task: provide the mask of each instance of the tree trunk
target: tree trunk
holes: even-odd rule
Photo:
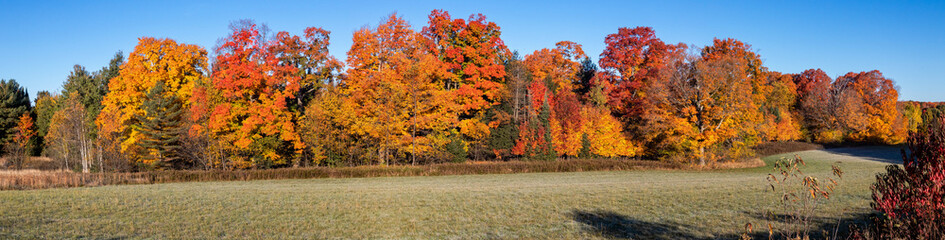
[[[706,165],[705,158],[705,148],[704,146],[700,146],[700,150],[699,148],[700,154],[700,166],[704,166]]]
[[[89,173],[90,171],[90,167],[88,155],[88,150],[87,142],[81,134],[81,132],[80,131],[78,136],[80,144],[80,156],[82,168],[82,172],[85,173]]]
[[[413,127],[411,135],[412,145],[412,151],[411,158],[412,160],[411,165],[416,165],[416,133],[417,123],[416,119],[417,111],[418,99],[416,93],[415,87],[414,90],[414,94],[413,92],[414,98],[413,115],[412,117]]]
[[[97,149],[98,149],[97,153],[98,153],[97,155],[100,167],[100,172],[104,173],[105,171],[104,165],[103,162],[103,153],[102,149],[101,144],[97,144]]]

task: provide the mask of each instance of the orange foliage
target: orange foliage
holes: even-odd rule
[[[751,97],[748,100],[748,110],[743,110],[739,117],[746,123],[740,134],[750,140],[759,134],[759,130],[756,126],[762,126],[765,117],[761,111],[751,110],[766,105],[767,101],[766,97],[770,95],[771,88],[767,83],[767,68],[763,66],[759,55],[753,52],[750,45],[736,39],[728,38],[726,39],[713,39],[713,45],[702,48],[702,57],[706,62],[721,61],[719,62],[732,61],[743,61],[734,69],[724,69],[732,74],[738,74],[737,78],[746,78],[750,87],[750,91],[742,94],[747,94]],[[726,60],[726,58],[735,58],[731,60]]]
[[[587,58],[580,45],[569,41],[557,42],[555,49],[545,49],[537,50],[533,53],[525,57],[524,63],[536,81],[550,81],[551,85],[550,87],[555,92],[569,92],[575,90],[576,86],[579,82],[577,74],[580,70],[581,66],[581,59]]]
[[[96,121],[102,138],[112,139],[108,142],[119,143],[121,151],[133,161],[139,160],[138,151],[131,150],[139,139],[139,133],[131,127],[136,122],[135,116],[144,114],[142,106],[146,92],[160,80],[165,84],[165,94],[172,94],[181,99],[190,99],[195,82],[204,80],[207,67],[207,52],[202,48],[195,45],[185,44],[180,44],[170,39],[159,39],[148,37],[143,37],[130,55],[127,62],[122,65],[118,76],[110,81],[108,87],[109,91],[102,101],[103,109]]]
[[[298,124],[304,96],[318,90],[333,78],[333,74],[341,64],[327,53],[328,32],[319,28],[305,28],[305,40],[284,32],[278,33],[274,40],[267,41],[257,25],[247,20],[231,26],[232,32],[216,50],[216,59],[213,74],[209,83],[201,86],[190,101],[202,103],[191,107],[192,116],[205,119],[206,125],[197,125],[192,131],[198,132],[205,129],[237,155],[228,167],[241,168],[256,167],[262,165],[281,165],[297,159],[305,146],[299,136]]]
[[[579,82],[578,76],[581,66],[580,61],[586,57],[580,45],[569,41],[557,42],[555,49],[541,49],[525,57],[524,64],[531,73],[533,78],[533,88],[530,88],[533,114],[537,114],[537,110],[547,101],[550,106],[550,131],[555,152],[560,155],[577,156],[581,148],[582,132],[582,120],[580,114],[581,104],[573,92]],[[551,89],[533,89],[541,82],[540,87],[545,88],[548,83]]]
[[[563,41],[556,44],[556,49],[543,49],[526,56],[524,62],[534,79],[529,87],[530,111],[531,116],[539,115],[544,103],[549,105],[548,129],[539,128],[523,123],[520,129],[521,137],[518,142],[516,154],[524,154],[528,152],[522,149],[537,149],[549,140],[544,138],[541,131],[548,131],[554,152],[561,156],[578,156],[582,147],[583,136],[587,134],[591,147],[591,153],[604,157],[635,156],[640,151],[623,134],[621,124],[607,112],[593,107],[583,105],[575,92],[580,80],[578,75],[581,69],[581,60],[586,58],[580,45],[572,42]],[[530,152],[539,152],[538,149]]]
[[[661,69],[666,66],[666,57],[680,50],[680,46],[667,44],[655,36],[655,31],[649,27],[637,27],[635,28],[620,28],[617,33],[606,36],[605,41],[606,45],[599,62],[602,69],[603,78],[609,80],[605,92],[608,96],[608,103],[615,114],[624,120],[638,119],[649,110],[649,98],[643,89],[657,78]]]
[[[420,43],[422,36],[410,29],[409,25],[402,18],[392,15],[375,29],[364,28],[354,33],[352,48],[348,53],[349,69],[342,90],[345,99],[342,108],[351,115],[344,118],[342,125],[349,126],[354,134],[370,138],[376,148],[379,163],[384,164],[391,163],[392,158],[397,156],[429,154],[448,142],[449,129],[459,124],[471,134],[475,131],[482,131],[477,125],[469,126],[469,122],[458,123],[456,117],[463,107],[453,104],[457,96],[443,87],[447,84],[443,80],[449,77],[446,66],[433,55],[423,49]]]
[[[745,148],[744,131],[750,131],[755,126],[748,113],[757,110],[751,98],[751,83],[747,75],[741,74],[747,66],[745,58],[728,55],[722,55],[718,57],[704,58],[679,54],[670,61],[670,66],[663,74],[664,80],[654,84],[651,90],[657,105],[663,111],[662,121],[670,123],[666,130],[675,144],[674,148],[680,148],[696,156],[702,166],[715,158],[704,150],[723,144],[736,148]]]
[[[801,123],[797,114],[794,110],[794,106],[797,93],[797,88],[793,81],[794,77],[790,74],[782,74],[778,72],[767,72],[768,79],[766,84],[769,90],[760,106],[764,118],[762,123],[758,127],[762,140],[769,141],[789,141],[801,139]]]
[[[505,91],[504,81],[506,73],[501,60],[510,56],[509,51],[502,40],[500,27],[493,22],[487,22],[485,16],[481,14],[472,15],[467,19],[452,19],[448,12],[441,10],[433,10],[429,16],[428,26],[423,27],[421,32],[426,49],[444,64],[449,74],[444,85],[455,97],[455,104],[464,116],[460,120],[464,123],[459,126],[462,134],[476,140],[480,140],[490,134],[483,118],[481,112],[498,104]]]
[[[838,78],[834,85],[836,89],[842,89],[844,93],[849,93],[839,100],[844,102],[838,110],[846,112],[841,115],[846,117],[841,120],[847,128],[848,133],[847,138],[854,141],[868,141],[894,144],[901,143],[907,135],[907,130],[897,108],[898,93],[892,81],[884,77],[881,72],[875,71],[855,73],[851,72]]]

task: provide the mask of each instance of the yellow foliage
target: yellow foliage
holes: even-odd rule
[[[629,157],[637,155],[641,149],[640,147],[635,145],[625,136],[621,132],[621,123],[606,110],[594,107],[584,107],[582,110],[582,118],[588,121],[583,127],[582,132],[588,135],[592,153],[604,157]]]
[[[553,117],[549,120],[551,129],[552,141],[555,151],[559,155],[578,156],[582,146],[582,135],[585,131],[583,126],[578,126],[577,129],[565,129],[557,118]]]
[[[380,163],[386,163],[389,156],[404,156],[409,153],[424,154],[441,145],[430,145],[443,143],[442,138],[446,132],[458,125],[462,134],[474,139],[481,139],[489,135],[488,125],[476,119],[467,119],[458,123],[458,112],[467,110],[456,104],[456,94],[446,88],[450,74],[446,65],[422,47],[423,36],[416,32],[401,18],[392,15],[376,29],[365,28],[355,32],[352,46],[348,53],[348,65],[347,78],[341,90],[344,99],[340,107],[352,115],[341,122],[352,134],[365,137],[372,147],[377,147]]]
[[[462,120],[458,123],[459,130],[460,128],[460,133],[469,138],[479,140],[484,139],[489,136],[490,132],[489,126],[487,124],[483,123],[477,118],[470,119],[466,119]]]
[[[199,46],[187,44],[180,44],[170,39],[159,39],[148,37],[143,37],[130,55],[127,62],[122,65],[118,76],[109,82],[109,92],[102,101],[103,109],[96,121],[102,136],[106,138],[112,138],[120,143],[121,151],[136,162],[139,158],[136,151],[130,151],[140,137],[137,131],[131,127],[134,123],[136,115],[142,115],[144,110],[140,107],[148,90],[161,80],[165,85],[165,94],[174,95],[180,99],[189,99],[192,93],[195,81],[206,78],[204,71],[207,69],[207,52]]]

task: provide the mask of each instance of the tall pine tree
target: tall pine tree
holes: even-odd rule
[[[152,168],[179,168],[186,167],[180,156],[181,138],[183,131],[183,119],[182,102],[174,95],[164,95],[164,82],[158,82],[149,91],[142,105],[145,114],[136,116],[138,124],[134,126],[140,134],[132,137],[139,137],[140,141],[136,143],[142,152],[143,162]]]
[[[0,80],[0,143],[6,143],[10,141],[14,135],[15,127],[19,119],[22,115],[30,110],[30,99],[26,89],[22,87],[13,79],[7,80]]]
[[[541,107],[538,117],[538,124],[540,124],[544,138],[545,139],[538,151],[535,155],[536,159],[543,160],[554,160],[558,154],[555,151],[552,141],[551,128],[550,121],[551,117],[551,113],[550,106],[546,99]]]

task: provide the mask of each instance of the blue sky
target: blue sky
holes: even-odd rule
[[[853,71],[880,70],[900,86],[900,100],[945,101],[945,1],[848,2],[820,1],[506,1],[269,1],[72,1],[56,2],[0,0],[0,79],[15,79],[29,90],[31,97],[39,90],[58,91],[75,63],[92,70],[101,69],[119,49],[128,55],[142,36],[167,37],[184,43],[197,44],[211,51],[218,39],[228,34],[228,22],[240,19],[253,19],[266,24],[273,30],[300,34],[305,27],[316,26],[332,31],[330,53],[343,60],[351,42],[351,34],[363,26],[374,26],[386,16],[395,12],[405,18],[418,30],[424,25],[431,9],[448,10],[453,17],[466,17],[474,13],[482,13],[502,28],[504,41],[509,48],[527,54],[537,49],[553,47],[557,41],[568,40],[582,44],[586,53],[596,60],[603,48],[604,37],[622,27],[649,26],[654,28],[658,37],[669,43],[681,42],[701,46],[710,44],[713,38],[736,38],[752,45],[769,69],[790,74],[819,67],[834,77]]]

